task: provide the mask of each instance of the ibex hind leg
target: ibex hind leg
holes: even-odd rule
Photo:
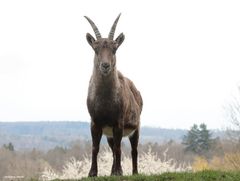
[[[114,170],[115,166],[115,162],[113,148],[114,144],[113,139],[112,137],[107,137],[108,144],[112,151],[113,155],[113,162],[111,171],[111,175],[113,175]]]
[[[111,174],[113,175],[117,175],[118,176],[123,174],[121,164],[121,142],[123,134],[123,130],[120,128],[118,128],[114,127],[113,130],[113,150],[114,160],[114,164],[113,164],[114,166]]]
[[[139,139],[139,127],[129,138],[131,145],[132,149],[131,153],[132,157],[132,174],[138,174],[138,164],[137,166],[138,162],[137,164],[138,160],[138,150],[137,150]]]

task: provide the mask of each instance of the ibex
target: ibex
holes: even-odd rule
[[[96,41],[93,36],[87,33],[86,38],[88,42],[95,52],[93,72],[90,80],[88,92],[87,103],[88,110],[91,117],[92,152],[92,161],[89,176],[97,176],[98,172],[97,163],[97,157],[99,150],[99,146],[102,134],[106,134],[108,143],[113,153],[113,163],[111,173],[111,175],[122,175],[121,158],[121,141],[123,136],[128,136],[131,144],[132,152],[131,150],[132,160],[132,174],[138,174],[137,159],[138,152],[137,149],[139,138],[140,118],[143,102],[139,91],[137,90],[132,81],[122,75],[116,68],[116,51],[123,42],[125,37],[122,32],[114,41],[114,35],[117,23],[121,14],[119,14],[111,28],[108,38],[102,38],[102,37],[97,27],[91,19],[85,16],[92,27],[96,36]]]

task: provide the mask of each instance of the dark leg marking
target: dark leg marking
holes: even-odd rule
[[[91,168],[89,172],[89,177],[97,176],[98,172],[97,163],[97,157],[99,150],[99,146],[102,135],[102,130],[99,126],[98,128],[93,122],[91,126],[92,143],[92,161]]]
[[[111,174],[114,175],[122,175],[123,171],[122,173],[121,160],[121,142],[123,134],[123,130],[120,128],[114,127],[113,130],[113,150],[114,160],[114,164],[113,169]]]
[[[112,151],[113,155],[113,162],[112,167],[111,174],[113,174],[113,171],[115,167],[115,163],[114,154],[114,150],[113,149],[114,145],[113,138],[111,137],[107,137],[108,144],[110,147]]]
[[[132,174],[138,174],[138,168],[137,164],[138,154],[138,150],[137,150],[139,138],[139,127],[130,138],[129,136],[129,138],[131,145],[132,149],[131,153],[132,157]]]

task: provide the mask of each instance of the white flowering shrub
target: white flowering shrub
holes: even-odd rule
[[[60,178],[60,174],[56,173],[52,168],[45,168],[45,169],[42,174],[41,176],[42,180],[53,180],[59,178]]]
[[[167,159],[167,150],[163,152],[164,159],[162,161],[158,156],[158,155],[152,152],[151,148],[149,148],[148,152],[143,154],[139,155],[139,159],[138,163],[139,173],[148,175],[155,174],[160,174],[166,172],[176,172],[191,171],[192,169],[190,165],[184,164],[178,164],[172,159]],[[80,179],[83,177],[87,177],[90,167],[91,163],[91,159],[87,157],[80,161],[79,161],[72,157],[68,162],[64,165],[61,173],[56,172],[51,168],[45,168],[45,169],[40,178],[45,181],[56,179]],[[98,162],[98,175],[102,176],[109,175],[111,171],[113,159],[112,157],[112,153],[110,149],[105,149],[105,151],[99,155]],[[132,161],[130,157],[123,155],[122,162],[122,166],[124,175],[132,175]]]
[[[168,149],[166,149],[163,153],[163,155],[164,157],[162,161],[158,156],[158,155],[152,152],[151,148],[149,148],[147,153],[142,153],[144,154],[140,155],[138,164],[139,172],[145,174],[145,175],[160,174],[166,172],[178,172],[189,171],[191,170],[191,166],[184,163],[182,164],[178,164],[180,166],[177,166],[177,164],[174,160],[175,159],[167,159],[167,153]]]

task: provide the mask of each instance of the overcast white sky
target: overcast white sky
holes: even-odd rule
[[[145,1],[129,1],[125,0],[117,1],[108,0],[94,1],[62,1],[58,0],[24,1],[0,1],[0,121],[39,121],[44,120],[57,121],[61,120],[90,121],[86,106],[88,82],[92,72],[93,60],[93,51],[86,41],[85,36],[87,32],[94,34],[89,24],[82,16],[87,15],[96,23],[103,36],[107,36],[113,22],[118,14],[122,13],[116,32],[116,36],[122,32],[126,35],[125,41],[117,52],[117,67],[123,74],[132,79],[142,94],[144,102],[144,107],[142,115],[142,125],[172,128],[188,128],[194,124],[204,122],[211,128],[222,128],[227,124],[224,120],[223,107],[235,92],[240,80],[240,1],[224,0],[207,0],[195,1],[191,0]]]

